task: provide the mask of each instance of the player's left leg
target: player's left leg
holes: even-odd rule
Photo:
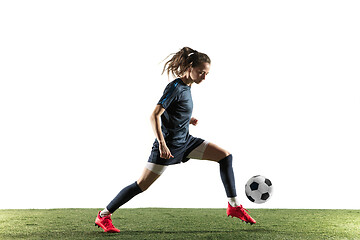
[[[237,217],[244,221],[253,224],[257,222],[248,215],[246,211],[238,201],[236,192],[235,179],[232,164],[232,154],[226,150],[214,144],[206,141],[199,146],[189,154],[190,159],[191,158],[214,161],[219,163],[220,169],[220,174],[228,199],[228,204],[227,215]]]

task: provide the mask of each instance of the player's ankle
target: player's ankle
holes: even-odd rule
[[[240,204],[237,198],[238,197],[229,197],[228,200],[229,204],[233,207],[235,207],[240,206]]]
[[[99,215],[100,215],[101,218],[103,218],[103,217],[111,215],[111,214],[107,209],[106,207],[105,209],[101,211]]]

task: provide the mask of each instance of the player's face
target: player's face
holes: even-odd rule
[[[198,84],[202,82],[204,80],[208,74],[210,70],[210,64],[205,62],[196,67],[192,68],[191,69],[190,76],[194,83]]]

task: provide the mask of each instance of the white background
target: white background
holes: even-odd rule
[[[138,179],[148,158],[154,138],[149,117],[169,80],[166,75],[161,75],[165,57],[185,46],[207,53],[212,60],[212,69],[205,82],[192,87],[194,106],[193,116],[199,118],[199,125],[190,129],[192,135],[206,139],[223,147],[233,154],[238,194],[244,206],[250,208],[359,208],[359,203],[360,117],[360,4],[355,1],[191,1],[1,1],[0,6],[0,191],[0,208],[103,208],[124,187]],[[188,163],[170,167],[150,189],[128,203],[123,207],[226,207],[226,196],[221,182],[217,163],[192,160]],[[276,191],[270,201],[261,205],[252,204],[245,197],[244,184],[251,176],[261,174],[271,179]]]

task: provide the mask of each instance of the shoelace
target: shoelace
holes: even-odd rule
[[[111,216],[106,216],[105,218],[104,216],[104,221],[103,226],[104,224],[106,228],[114,228],[114,224],[113,226],[112,221],[110,217]]]
[[[245,211],[242,210],[245,210],[250,213],[250,211],[246,209],[241,205],[237,207],[236,206],[236,210],[237,210],[244,214],[246,218],[247,217],[248,218],[247,214],[248,215]]]
[[[244,206],[240,205],[240,207],[239,205],[240,209],[243,209],[250,213],[250,211],[242,207]]]

